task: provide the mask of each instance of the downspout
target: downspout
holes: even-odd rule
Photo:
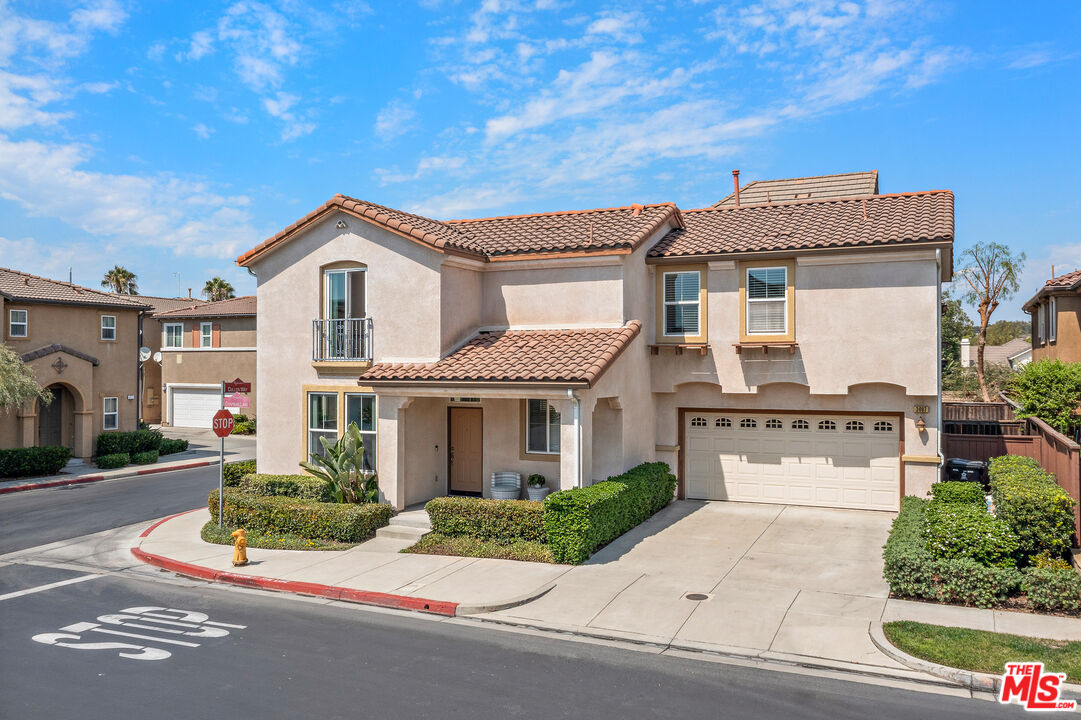
[[[941,270],[942,264],[941,249],[936,249],[936,273],[938,321],[937,326],[937,414],[937,454],[939,462],[939,480],[946,460],[943,454],[943,447],[942,436],[944,429],[942,394],[942,292]]]
[[[573,411],[573,417],[575,444],[575,487],[580,488],[584,486],[582,475],[582,443],[580,409],[580,399],[575,395],[573,390],[568,389],[567,392],[568,399],[572,400],[574,404]]]
[[[143,362],[139,356],[140,350],[143,345],[143,322],[145,311],[140,310],[138,314],[138,336],[136,356],[137,364],[136,382],[137,424],[137,429],[143,420],[142,416]]]

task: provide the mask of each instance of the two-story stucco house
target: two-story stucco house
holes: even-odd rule
[[[924,494],[938,475],[938,337],[941,283],[952,274],[953,194],[946,191],[878,195],[877,174],[863,174],[865,181],[845,184],[787,181],[745,203],[735,193],[711,208],[684,211],[669,203],[467,220],[438,221],[339,195],[237,259],[258,278],[258,377],[263,418],[256,451],[262,472],[286,473],[354,421],[365,435],[383,494],[398,509],[447,493],[487,494],[492,471],[544,474],[553,489],[591,484],[644,461],[663,460],[676,469],[683,497],[894,510],[903,494]]]
[[[3,343],[15,349],[33,372],[37,382],[53,392],[51,404],[32,399],[20,407],[0,412],[0,448],[58,445],[70,447],[74,457],[91,457],[96,436],[102,432],[136,430],[139,418],[139,351],[141,315],[149,307],[137,296],[121,296],[0,267],[0,315],[3,319]]]
[[[1032,360],[1056,359],[1065,362],[1081,362],[1081,269],[1050,278],[1023,306],[1023,310],[1031,316],[1031,336]]]
[[[157,314],[191,307],[204,301],[190,297],[190,288],[188,297],[171,298],[140,295],[139,300],[150,306],[143,319],[142,346],[147,348],[151,357],[141,364],[142,379],[141,384],[141,419],[147,423],[160,424],[164,418],[163,402],[165,390],[162,380],[161,349],[163,340],[160,324],[153,320]]]

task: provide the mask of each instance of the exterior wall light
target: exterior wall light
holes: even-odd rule
[[[923,433],[927,430],[927,425],[924,418],[920,417],[917,421],[915,425],[919,433]]]

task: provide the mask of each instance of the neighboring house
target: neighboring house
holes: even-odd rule
[[[935,352],[942,282],[952,279],[953,195],[945,191],[772,202],[682,211],[672,203],[443,222],[339,195],[237,259],[258,278],[261,405],[275,421],[262,426],[256,447],[262,472],[293,473],[323,437],[334,440],[354,421],[368,440],[369,460],[387,500],[399,509],[447,493],[487,495],[492,471],[541,473],[555,489],[592,484],[644,461],[664,460],[678,473],[680,497],[896,510],[903,494],[924,495],[938,476],[938,358]]]
[[[985,365],[997,365],[1014,370],[1018,370],[1032,360],[1032,347],[1028,339],[1016,338],[1001,345],[986,345],[984,349]],[[975,367],[977,358],[977,348],[971,345],[970,340],[964,337],[961,341],[960,352],[960,363],[962,367]]]
[[[69,446],[74,457],[91,457],[100,432],[135,430],[138,425],[138,355],[141,314],[148,306],[137,296],[121,296],[0,267],[0,315],[3,319],[3,343],[16,349],[33,372],[39,384],[53,391],[53,402],[45,404],[33,399],[17,409],[0,412],[0,448],[58,445]]]
[[[757,180],[746,184],[711,207],[716,208],[811,199],[858,197],[864,197],[878,194],[878,172],[874,171],[785,179],[765,180]],[[734,181],[738,184],[739,171],[734,171]]]
[[[1081,362],[1081,269],[1050,279],[1022,308],[1031,315],[1032,337],[1032,356],[1034,360],[1057,359],[1067,362]]]
[[[256,400],[257,385],[256,372],[256,296],[245,296],[216,302],[200,303],[184,308],[154,314],[160,331],[161,363],[161,391],[164,397],[164,423],[176,427],[210,427],[213,414],[221,407],[220,383],[238,378],[252,384],[252,391],[248,396],[250,408],[232,408],[234,412],[253,416],[257,413]]]
[[[141,363],[142,376],[141,417],[144,422],[158,424],[162,422],[164,413],[163,406],[164,392],[162,378],[160,353],[162,340],[159,323],[154,321],[155,316],[159,313],[191,307],[204,302],[190,297],[168,298],[140,295],[138,299],[151,307],[144,315],[142,346],[149,350],[150,356],[147,360]]]

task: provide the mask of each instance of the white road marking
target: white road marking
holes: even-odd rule
[[[179,645],[187,647],[200,647],[199,643],[194,643],[183,641],[164,638],[160,638],[144,635],[119,631],[109,630],[102,628],[96,627],[89,630],[100,633],[122,636],[146,640],[158,643],[163,643]]]
[[[3,601],[53,589],[64,586],[104,577],[102,574],[89,574],[69,579],[9,593],[0,596],[0,601]]]

